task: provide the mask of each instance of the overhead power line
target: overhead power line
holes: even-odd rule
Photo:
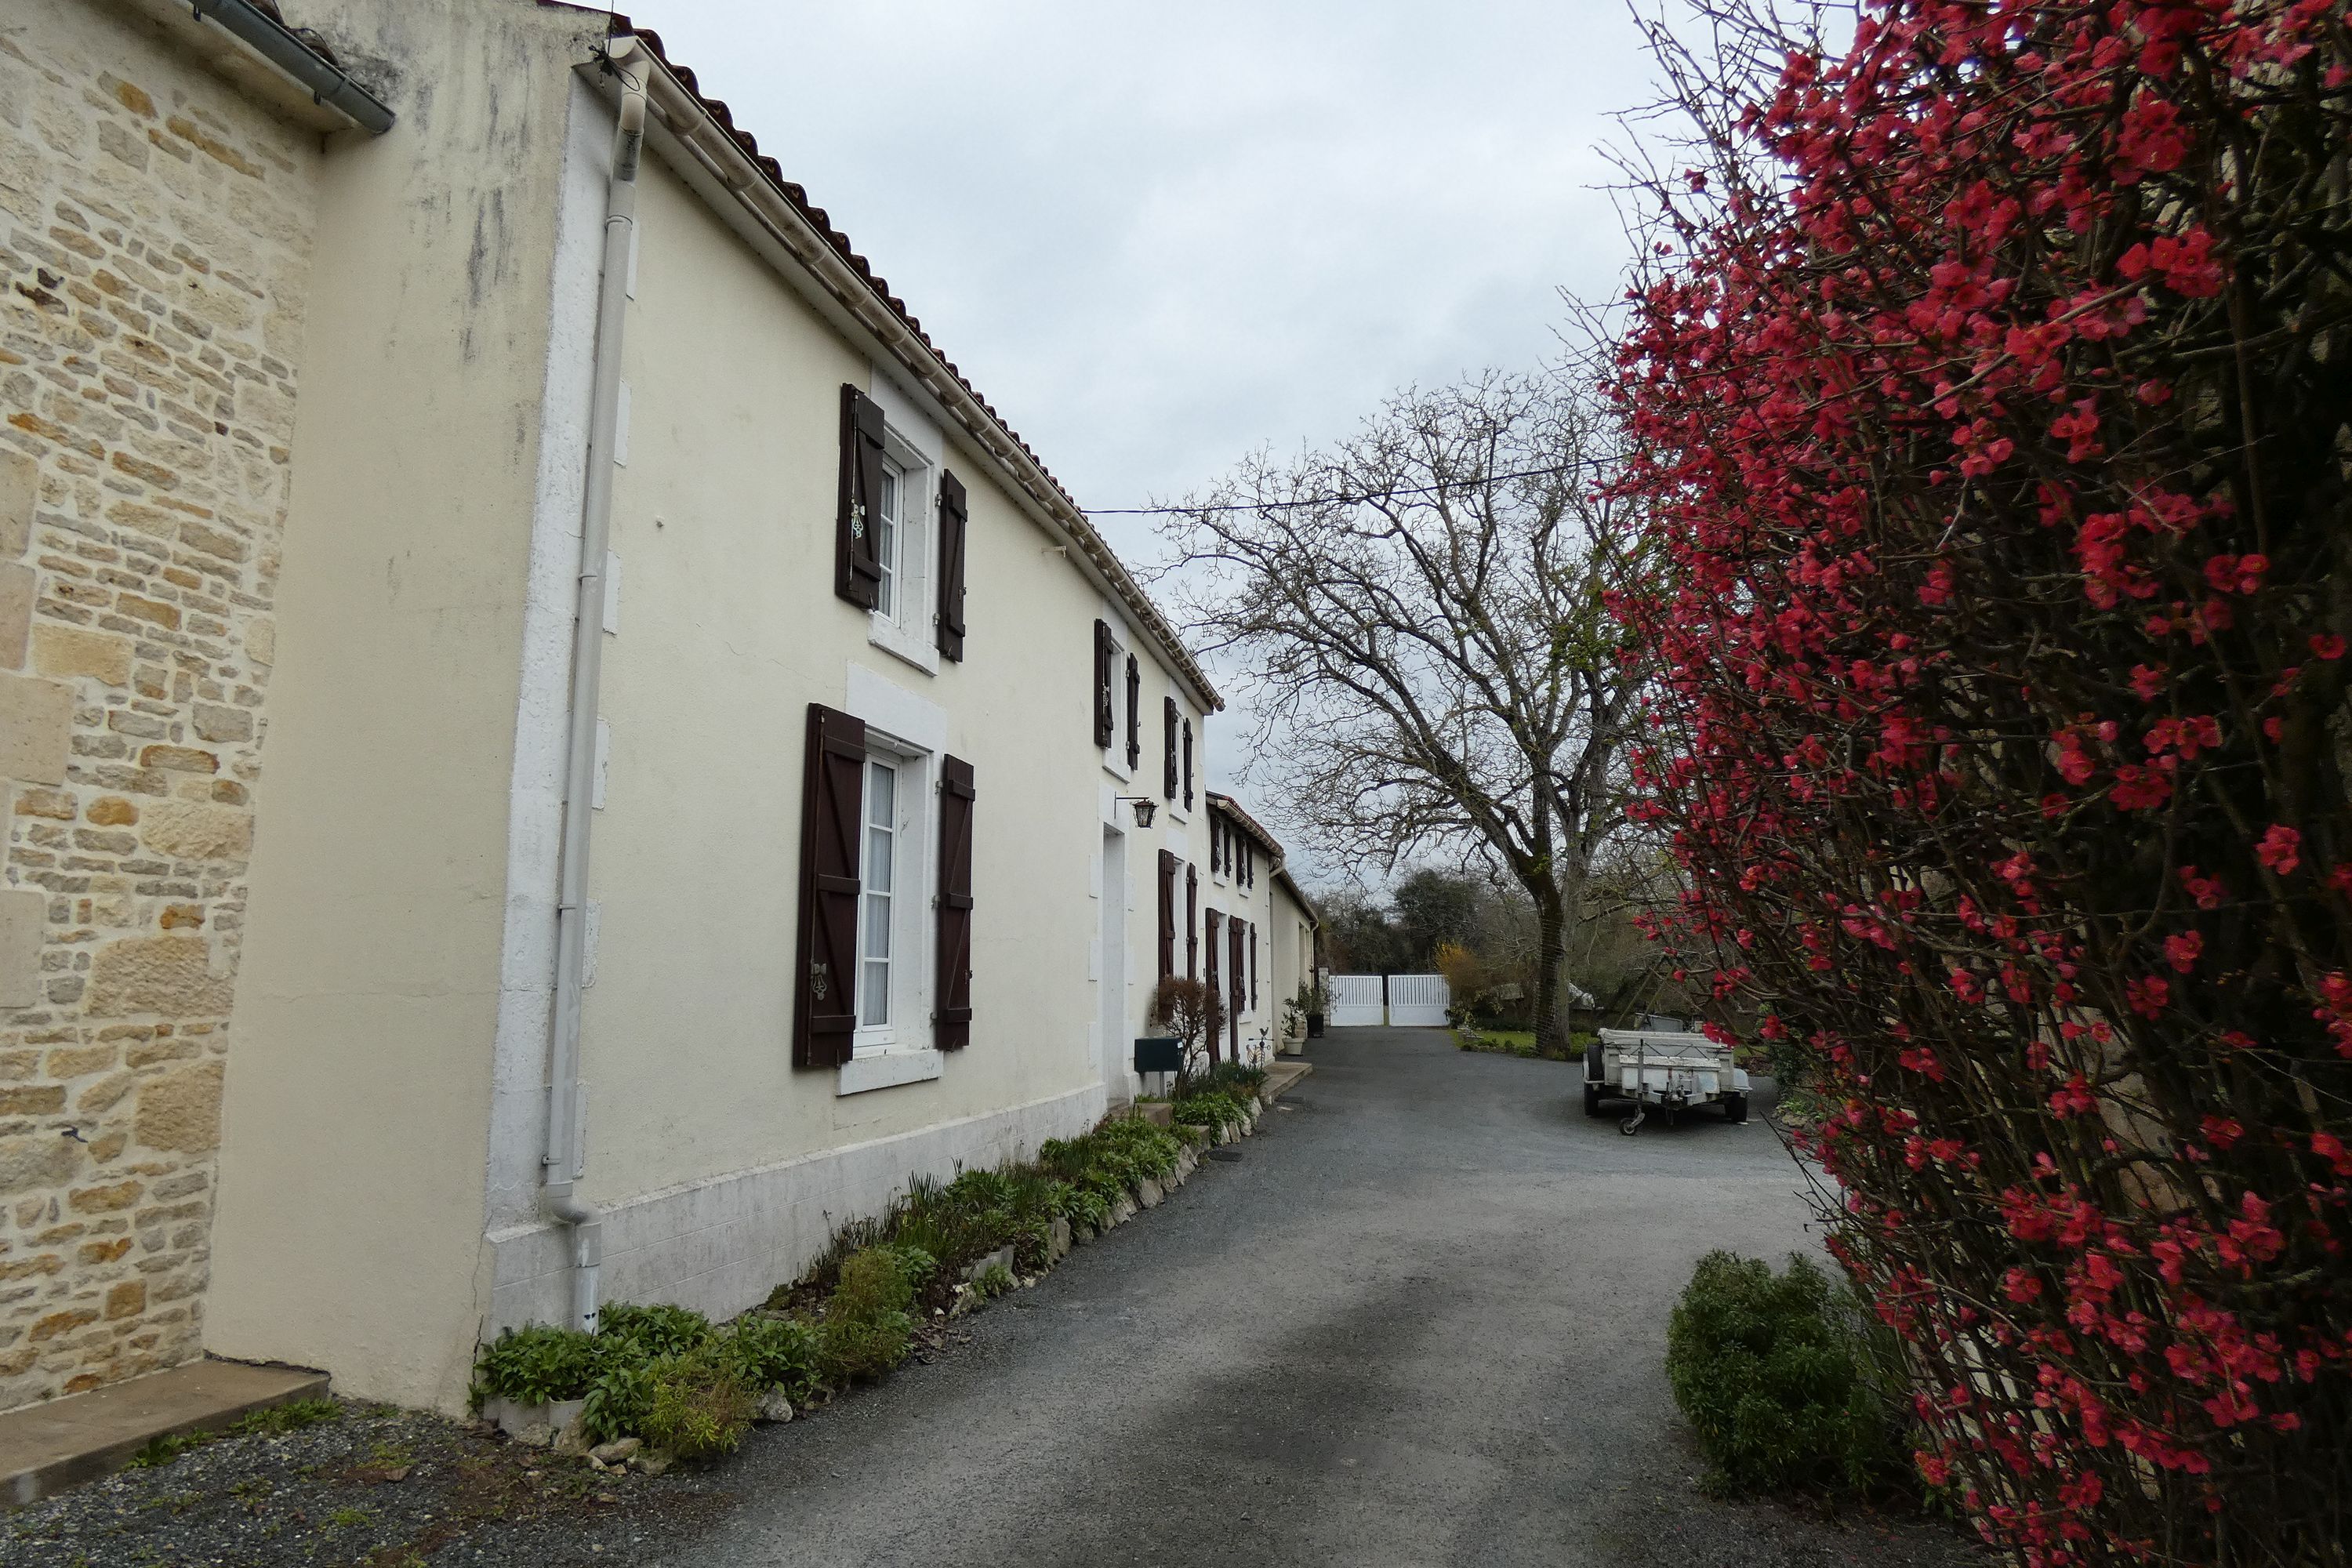
[[[1517,479],[1562,475],[1598,465],[1594,458],[1519,471],[1412,487],[1404,487],[1283,500],[1113,509],[1084,509],[1087,517],[1116,516],[1185,515],[1250,510],[1283,510],[1311,507],[1360,504],[1368,501],[1428,494]]]

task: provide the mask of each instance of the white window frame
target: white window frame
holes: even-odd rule
[[[868,642],[929,674],[936,675],[940,662],[934,620],[937,571],[933,561],[939,466],[893,425],[886,425],[884,463],[897,473],[897,514],[890,525],[892,560],[882,565],[889,588],[889,609],[886,613],[879,602],[868,615]]]
[[[864,884],[867,870],[869,800],[862,809],[859,827],[860,882],[857,941],[857,1022],[853,1037],[852,1060],[887,1056],[934,1056],[930,1021],[933,986],[930,913],[936,878],[936,829],[937,758],[927,750],[868,728],[867,761],[894,768],[893,874],[888,1023],[866,1025],[867,904]]]

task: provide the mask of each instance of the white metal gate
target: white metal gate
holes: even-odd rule
[[[1388,1021],[1391,1026],[1444,1026],[1447,1022],[1447,1009],[1450,1004],[1450,989],[1443,974],[1412,974],[1388,976]]]
[[[1329,981],[1331,1009],[1327,1024],[1333,1027],[1380,1026],[1385,1021],[1382,977],[1379,975],[1334,974]]]
[[[1328,1022],[1330,1026],[1444,1026],[1451,992],[1442,974],[1391,975],[1340,974],[1330,977],[1332,1008]]]

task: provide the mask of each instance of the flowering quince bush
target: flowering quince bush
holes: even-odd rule
[[[1927,1481],[1951,1489],[1990,1542],[2031,1564],[2352,1562],[2352,807],[2347,807],[2352,557],[2352,47],[2343,0],[1950,4],[1865,0],[1849,43],[1830,50],[1757,13],[1715,15],[1723,52],[1668,60],[1694,124],[1692,168],[1650,185],[1656,244],[1633,296],[1612,390],[1634,447],[1627,483],[1670,570],[1619,604],[1659,677],[1639,809],[1671,839],[1693,889],[1658,928],[1828,1107],[1804,1142],[1834,1184],[1837,1256],[1909,1349]]]

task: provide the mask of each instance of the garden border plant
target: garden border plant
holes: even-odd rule
[[[962,1315],[1047,1269],[1068,1242],[1087,1240],[1133,1212],[1142,1183],[1179,1180],[1188,1160],[1182,1137],[1137,1116],[1115,1116],[1076,1139],[1046,1141],[1033,1161],[961,1173],[948,1183],[919,1178],[880,1215],[844,1224],[824,1253],[798,1279],[778,1287],[764,1305],[722,1326],[678,1305],[607,1304],[594,1333],[539,1324],[507,1330],[478,1352],[472,1397],[477,1410],[494,1399],[532,1406],[583,1400],[575,1440],[583,1448],[635,1436],[663,1460],[715,1458],[737,1447],[763,1402],[776,1397],[800,1408],[885,1375],[907,1358],[926,1321]],[[1246,1119],[1265,1073],[1227,1063],[1196,1079],[1177,1109],[1228,1127]]]

